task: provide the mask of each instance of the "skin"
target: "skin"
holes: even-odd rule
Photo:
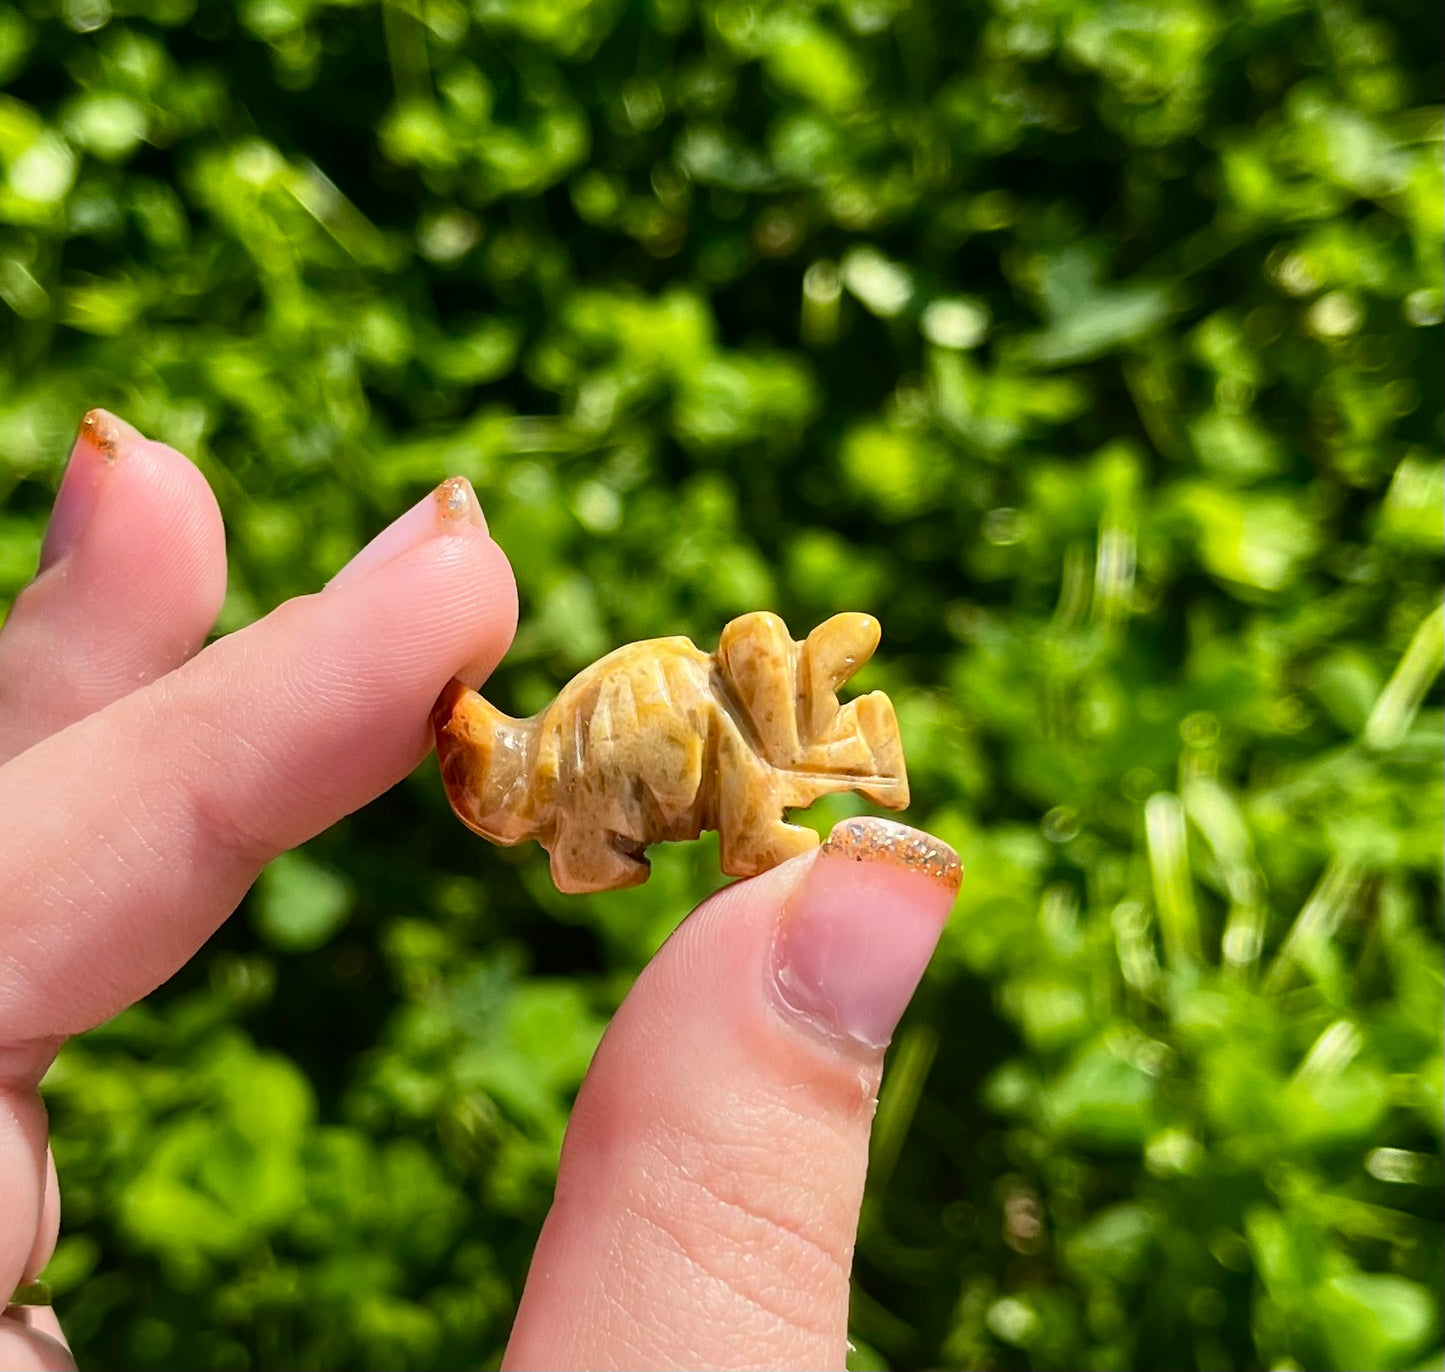
[[[517,623],[516,587],[506,558],[450,482],[444,507],[417,506],[320,593],[288,602],[249,628],[202,648],[225,589],[225,537],[213,493],[185,457],[104,416],[76,444],[38,572],[0,631],[0,953],[0,1294],[42,1271],[58,1235],[60,1203],[38,1084],[65,1038],[107,1019],[169,978],[231,912],[264,863],[355,810],[407,775],[427,753],[429,707],[452,675],[478,686],[505,652]],[[842,1366],[850,1267],[885,1036],[923,967],[907,968],[901,998],[863,1005],[865,1037],[840,1030],[850,1006],[789,1013],[769,974],[787,902],[831,899],[816,852],[720,893],[691,916],[640,979],[603,1042],[578,1102],[562,1160],[557,1199],[539,1245],[506,1362],[508,1366]],[[924,961],[953,898],[916,871],[883,863],[851,881],[867,896],[866,917],[917,930]],[[0,1368],[73,1367],[56,1314],[42,1307],[0,1314]]]

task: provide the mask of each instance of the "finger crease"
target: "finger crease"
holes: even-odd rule
[[[784,1326],[810,1337],[816,1337],[823,1331],[820,1325],[808,1323],[793,1312],[776,1307],[752,1292],[743,1290],[737,1282],[705,1261],[701,1252],[661,1217],[649,1215],[634,1206],[629,1206],[629,1212],[645,1225],[662,1235],[681,1258],[710,1282],[729,1294]]]

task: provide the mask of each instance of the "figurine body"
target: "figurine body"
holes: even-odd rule
[[[439,760],[448,798],[464,824],[496,843],[511,845],[534,838],[550,853],[552,878],[560,891],[575,893],[636,886],[650,874],[644,850],[653,842],[694,838],[706,828],[719,831],[723,872],[751,876],[818,844],[814,831],[784,823],[783,813],[832,792],[856,790],[889,809],[908,805],[908,787],[895,713],[887,696],[876,691],[840,706],[835,690],[872,656],[881,635],[876,619],[857,613],[835,615],[797,644],[777,615],[757,611],[725,626],[716,654],[705,654],[684,636],[648,640],[620,648],[579,673],[544,711],[528,720],[512,719],[454,679],[432,710]]]

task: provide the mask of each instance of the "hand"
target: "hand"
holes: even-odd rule
[[[34,1279],[50,1258],[60,1209],[37,1085],[65,1037],[104,1021],[172,975],[232,910],[265,861],[311,837],[401,779],[426,753],[428,707],[452,674],[479,685],[508,647],[517,617],[514,578],[466,482],[448,481],[376,537],[327,587],[200,651],[225,589],[224,535],[214,497],[191,463],[100,411],[88,416],[61,487],[35,581],[18,597],[0,638],[0,1018],[0,1293]],[[957,859],[936,841],[884,821],[847,821],[823,849],[723,891],[694,913],[643,974],[610,1028],[581,1092],[563,1153],[555,1203],[542,1234],[506,1359],[509,1366],[842,1366],[849,1274],[883,1047],[926,964],[958,886]],[[52,1311],[24,1306],[0,1315],[0,1367],[72,1367]]]

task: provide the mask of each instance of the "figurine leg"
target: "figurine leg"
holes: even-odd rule
[[[802,800],[784,799],[784,805],[806,805],[819,794],[854,788],[877,803],[893,808],[904,808],[908,802],[908,788],[896,718],[891,703],[884,694],[875,692],[844,704],[831,719],[823,735],[801,750],[796,766],[788,773],[804,791],[811,785],[814,795]]]
[[[720,833],[720,867],[729,876],[747,877],[757,875],[793,857],[817,847],[820,841],[817,833],[811,829],[775,820],[741,833],[724,830]]]
[[[856,710],[859,734],[866,742],[872,757],[872,767],[875,774],[887,781],[858,787],[863,795],[888,808],[900,809],[908,807],[910,794],[898,723],[892,702],[883,692],[872,692],[850,703]]]
[[[731,729],[719,740],[718,823],[721,870],[732,876],[753,876],[818,845],[819,838],[813,830],[788,824],[782,821],[783,800],[778,773],[756,757],[746,743]]]
[[[834,719],[824,736],[801,750],[795,764],[795,770],[806,773],[823,773],[840,777],[871,774],[875,771],[873,752],[861,730],[853,702],[848,702]]]
[[[650,865],[637,844],[635,852],[625,851],[618,844],[632,846],[632,840],[620,839],[606,830],[562,820],[550,849],[550,863],[553,882],[559,891],[568,895],[624,888],[644,883],[650,874]]]

